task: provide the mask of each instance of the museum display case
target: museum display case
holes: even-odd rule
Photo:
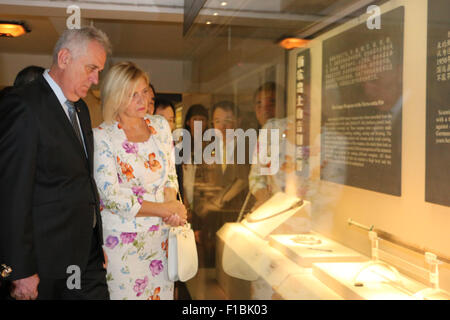
[[[450,0],[267,0],[131,1],[85,1],[75,2],[81,9],[81,22],[102,28],[111,38],[115,49],[105,69],[122,60],[134,61],[146,70],[160,97],[180,96],[175,106],[176,127],[185,131],[174,143],[176,147],[186,148],[181,141],[186,138],[188,109],[195,105],[203,105],[208,111],[207,128],[202,127],[188,144],[193,156],[183,158],[184,180],[184,198],[196,236],[199,258],[198,274],[184,284],[191,299],[362,300],[449,300],[450,294]],[[1,18],[18,20],[28,12],[32,32],[16,39],[0,38],[0,87],[9,85],[17,68],[25,64],[47,65],[51,60],[51,42],[65,26],[67,1],[16,1],[0,0]],[[97,86],[87,96],[93,122],[102,122]],[[210,128],[233,128],[231,139],[235,144],[227,150]],[[214,105],[231,102],[231,115],[224,119],[214,119]],[[233,155],[244,159],[242,163],[233,163]]]

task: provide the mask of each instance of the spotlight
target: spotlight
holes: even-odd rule
[[[309,42],[309,40],[299,38],[291,37],[283,37],[285,38],[281,38],[277,43],[283,48],[288,50],[296,48],[306,47],[306,46]]]

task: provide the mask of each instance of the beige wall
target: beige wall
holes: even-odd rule
[[[155,86],[156,91],[162,93],[180,93],[186,92],[187,87],[185,77],[189,79],[190,69],[190,63],[182,60],[163,60],[139,58],[121,57],[113,57],[110,63],[115,63],[123,61],[131,61],[135,63],[149,74],[151,83]]]
[[[21,70],[26,67],[31,65],[35,65],[47,68],[51,65],[52,60],[51,55],[35,55],[27,54],[5,53],[0,53],[0,86],[8,86],[12,85],[17,74]]]
[[[185,77],[190,77],[190,63],[179,60],[162,60],[122,57],[112,57],[108,63],[109,65],[121,61],[132,61],[136,63],[150,75],[151,82],[153,83],[157,91],[163,93],[185,93],[186,83]],[[29,65],[35,65],[49,68],[52,61],[51,55],[37,55],[9,53],[0,53],[0,88],[6,86],[12,85],[18,72]],[[98,90],[95,95],[91,90],[88,95],[84,100],[88,104],[90,111],[91,119],[93,127],[97,126],[103,121]]]
[[[367,233],[348,226],[347,221],[350,218],[368,226],[373,225],[377,228],[397,236],[402,240],[419,245],[450,256],[450,208],[443,206],[425,202],[425,150],[426,88],[427,0],[393,0],[382,6],[382,12],[389,11],[399,6],[405,6],[404,63],[403,93],[404,101],[403,110],[402,177],[402,195],[398,197],[347,186],[340,185],[320,180],[319,170],[314,171],[312,179],[316,186],[320,186],[320,191],[313,196],[313,216],[315,229],[324,233],[332,238],[369,256],[370,252],[370,244]],[[360,17],[319,37],[310,44],[312,63],[311,141],[315,141],[316,145],[320,145],[322,54],[322,41],[360,23],[365,23],[366,17]],[[411,261],[425,266],[423,256],[413,254],[408,250],[398,249],[386,244],[385,249],[396,253]],[[440,286],[450,291],[450,266],[444,263],[440,268]],[[293,71],[290,75],[289,92],[289,114],[293,115],[295,94],[294,93],[295,74]],[[311,157],[312,167],[319,168],[320,154]],[[294,59],[298,51],[293,51],[290,55],[290,70],[295,70]]]
[[[179,93],[185,92],[185,81],[184,77],[189,77],[190,71],[190,67],[189,63],[181,60],[163,60],[123,57],[112,57],[109,61],[110,65],[117,62],[124,61],[132,61],[136,63],[147,72],[149,73],[152,83],[153,81],[158,92]],[[51,55],[39,55],[11,53],[0,53],[0,86],[5,86],[12,85],[17,74],[20,70],[30,65],[37,65],[46,68],[50,67],[52,60]]]

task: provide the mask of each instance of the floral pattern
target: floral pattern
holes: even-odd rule
[[[111,236],[106,237],[105,246],[111,249],[114,249],[117,244],[119,243],[119,239],[117,237]]]
[[[158,228],[158,230],[150,232],[127,233],[109,230],[109,235],[106,237],[115,245],[111,246],[105,245],[104,249],[108,258],[107,275],[106,277],[111,300],[150,300],[173,299],[173,283],[168,279],[167,266],[167,258],[166,251],[161,249],[161,243],[157,243],[155,239],[155,233],[158,238],[167,239],[168,233],[168,228]]]
[[[151,132],[149,140],[145,142],[128,142],[125,132],[117,122],[111,124],[101,123],[101,129],[94,128],[94,166],[95,178],[102,203],[102,214],[103,224],[108,228],[128,232],[145,232],[153,225],[160,224],[160,218],[150,217],[135,217],[144,200],[155,202],[164,202],[164,187],[178,189],[175,165],[174,147],[171,133],[168,123],[163,117],[155,115],[144,118]]]
[[[161,260],[152,260],[150,263],[149,267],[153,277],[154,277],[160,273],[164,268]]]
[[[158,295],[160,292],[160,287],[156,287],[158,288],[155,288],[153,294],[146,300],[160,300],[160,296]]]
[[[147,116],[145,119],[151,134],[146,142],[128,142],[125,132],[117,122],[110,124],[102,123],[101,127],[94,129],[94,169],[97,186],[101,200],[104,242],[104,250],[108,257],[107,281],[111,299],[140,299],[144,300],[173,299],[173,283],[168,279],[167,266],[167,246],[162,248],[161,243],[167,243],[168,235],[168,228],[159,217],[135,217],[144,201],[164,202],[164,187],[178,189],[174,157],[174,150],[170,128],[166,120],[159,116]]]
[[[135,284],[133,290],[137,293],[136,296],[138,297],[143,294],[148,284],[148,278],[146,275],[144,279],[137,279],[135,282]]]

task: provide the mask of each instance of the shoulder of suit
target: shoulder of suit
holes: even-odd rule
[[[13,87],[2,99],[1,104],[3,111],[9,110],[10,108],[14,108],[15,113],[22,111],[32,111],[40,108],[34,108],[34,106],[38,105],[41,101],[40,97],[44,96],[45,92],[45,88],[43,86],[39,81],[34,81],[19,87]]]
[[[44,83],[39,79],[35,80],[19,87],[13,87],[7,96],[16,96],[19,100],[26,101],[30,101],[34,103],[38,101],[36,98],[48,94]],[[44,82],[46,80],[42,79]],[[49,86],[48,89],[51,90]]]

